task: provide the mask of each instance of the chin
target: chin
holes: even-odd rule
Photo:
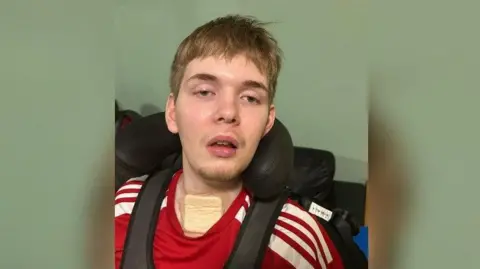
[[[207,180],[211,181],[224,182],[231,181],[236,179],[239,177],[240,173],[239,171],[235,169],[215,168],[207,168],[203,169],[199,170],[201,176]]]
[[[198,170],[199,175],[205,179],[205,180],[219,182],[226,182],[233,181],[238,179],[243,169],[232,163],[228,163],[222,162],[204,166],[199,169]]]

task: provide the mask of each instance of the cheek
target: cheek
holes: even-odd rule
[[[257,129],[261,137],[262,135],[262,138],[264,134],[267,127],[267,125],[269,121],[269,114],[267,113],[263,114],[260,114],[262,116],[258,116],[259,114],[257,114],[257,121],[259,122]]]
[[[208,122],[210,118],[211,113],[207,110],[198,108],[198,106],[186,104],[178,107],[176,115],[179,135],[183,143],[191,144],[192,143],[197,144],[199,139],[203,139],[205,132],[208,131]]]
[[[268,120],[268,116],[257,113],[248,121],[244,123],[247,130],[245,133],[248,135],[245,138],[250,147],[256,148],[256,147],[263,136],[265,131],[266,125]]]
[[[202,104],[202,102],[198,102],[194,97],[189,96],[185,101],[180,108],[181,108],[182,113],[187,117],[192,119],[192,120],[204,118],[205,117],[211,113],[211,109],[205,104]]]

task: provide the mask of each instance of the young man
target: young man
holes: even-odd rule
[[[222,268],[228,259],[235,242],[236,237],[251,201],[250,195],[242,186],[241,173],[249,164],[262,137],[271,130],[275,117],[275,108],[273,104],[278,75],[281,68],[281,52],[276,41],[264,27],[263,23],[249,17],[227,16],[213,20],[198,28],[180,44],[171,66],[170,85],[171,91],[166,106],[166,121],[170,132],[179,134],[183,150],[183,168],[174,175],[161,208],[160,217],[154,240],[154,261],[157,268],[213,269]],[[286,269],[291,268],[304,269],[308,268],[335,269],[343,268],[338,254],[330,239],[316,219],[294,202],[288,201],[284,206],[276,225],[266,252],[262,268]],[[138,193],[146,176],[129,180],[117,193],[115,201],[115,256],[117,269],[120,263],[130,216]]]

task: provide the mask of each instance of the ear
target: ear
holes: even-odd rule
[[[263,136],[265,136],[272,128],[274,124],[276,116],[276,110],[274,105],[272,103],[269,108],[269,112],[267,122]]]
[[[175,98],[173,94],[171,93],[170,93],[166,103],[165,112],[165,118],[167,126],[170,132],[174,133],[174,134],[178,133],[178,128],[176,120],[175,106],[176,106],[175,102]]]

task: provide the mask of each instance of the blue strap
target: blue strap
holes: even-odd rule
[[[368,228],[369,227],[363,226],[359,228],[359,234],[354,237],[354,240],[355,242],[359,247],[368,259],[369,255]]]

